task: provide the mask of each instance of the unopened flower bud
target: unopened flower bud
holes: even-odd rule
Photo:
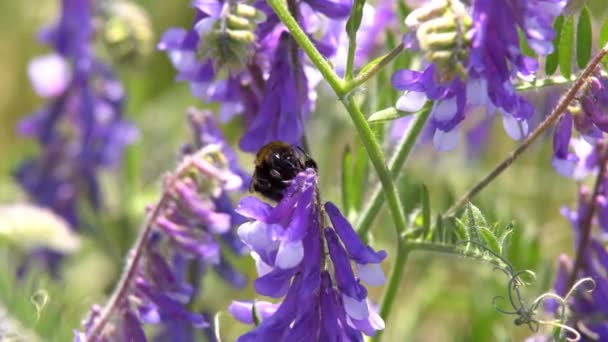
[[[153,39],[153,35],[149,19],[145,11],[138,5],[134,3],[126,1],[111,1],[101,9],[102,20],[100,34],[103,43],[106,47],[111,58],[117,63],[135,64],[139,63],[148,56],[152,50]]]

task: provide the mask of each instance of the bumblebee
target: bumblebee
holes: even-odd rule
[[[250,187],[250,191],[258,193],[267,198],[275,201],[279,201],[283,198],[285,190],[289,187],[290,181],[294,179],[298,173],[310,168],[317,170],[317,165],[315,161],[299,147],[295,147],[284,142],[280,141],[274,141],[265,145],[257,152],[255,160],[255,168]]]

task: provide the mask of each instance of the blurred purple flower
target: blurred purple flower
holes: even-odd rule
[[[262,295],[275,298],[285,297],[280,304],[256,303],[256,310],[261,323],[251,331],[240,337],[239,341],[270,340],[332,340],[339,339],[362,341],[362,333],[373,337],[376,330],[384,329],[384,323],[368,302],[366,289],[362,282],[370,286],[383,285],[385,278],[378,264],[387,257],[384,251],[377,252],[362,243],[349,223],[331,202],[326,203],[323,210],[316,201],[317,174],[311,168],[297,175],[283,198],[274,208],[255,197],[247,197],[241,200],[237,211],[254,221],[243,224],[238,231],[239,236],[250,247],[260,276],[254,283],[255,291]],[[234,316],[245,323],[252,323],[252,303],[233,302],[230,309]],[[330,218],[332,226],[324,227],[324,210]],[[329,260],[324,253],[325,245],[329,251]],[[351,265],[354,261],[356,269],[356,276]]]
[[[608,250],[606,246],[606,219],[608,214],[606,202],[606,186],[601,186],[600,195],[595,199],[597,207],[596,216],[591,222],[597,222],[603,233],[591,236],[583,255],[584,266],[577,270],[576,278],[580,279],[590,277],[595,283],[595,288],[591,291],[578,290],[572,293],[568,300],[568,314],[566,324],[576,329],[582,336],[583,340],[602,341],[608,339]],[[562,213],[570,222],[573,227],[575,254],[580,245],[582,231],[581,224],[591,209],[591,195],[589,189],[581,185],[578,198],[578,207],[575,211],[566,207],[562,208]],[[570,291],[568,283],[573,271],[572,261],[567,255],[563,254],[559,257],[557,272],[553,287],[556,294],[563,297]],[[559,303],[553,299],[546,302],[545,310],[551,313],[560,315]]]
[[[232,218],[230,213],[222,212],[216,204],[227,192],[240,189],[242,181],[240,177],[232,172],[230,163],[222,153],[222,144],[214,143],[186,156],[177,174],[168,176],[165,183],[164,197],[152,211],[153,221],[144,229],[149,229],[148,237],[132,251],[124,278],[119,284],[114,297],[100,315],[99,310],[92,310],[83,334],[93,341],[119,340],[132,341],[146,341],[141,324],[162,324],[161,335],[173,340],[195,341],[192,328],[204,328],[210,326],[202,313],[190,313],[186,308],[196,289],[186,279],[200,279],[208,267],[213,267],[221,277],[235,287],[242,288],[247,280],[228,263],[221,248],[220,241],[233,238],[231,230]],[[242,244],[235,244],[237,254],[245,251]],[[205,127],[197,127],[196,132],[206,131]],[[137,260],[134,253],[138,253]]]
[[[437,150],[450,150],[458,144],[460,123],[464,120],[469,107],[483,105],[491,115],[497,109],[501,112],[505,129],[509,136],[517,140],[527,135],[528,128],[527,119],[533,114],[533,108],[525,99],[516,93],[512,83],[512,76],[526,77],[533,74],[538,67],[534,59],[524,56],[519,46],[518,28],[523,31],[531,48],[540,55],[546,55],[552,52],[551,42],[555,34],[552,28],[553,19],[559,15],[565,4],[565,0],[475,0],[471,8],[467,8],[460,2],[433,1],[414,11],[406,19],[406,25],[415,31],[403,37],[406,47],[419,48],[425,53],[428,65],[423,71],[399,70],[393,75],[392,84],[396,89],[405,91],[395,106],[400,110],[411,112],[419,110],[428,98],[436,101],[430,120],[435,127],[434,143]]]
[[[48,98],[48,104],[20,122],[18,130],[22,135],[37,139],[42,149],[41,156],[24,162],[16,172],[16,178],[34,201],[41,205],[49,207],[69,221],[74,227],[78,226],[78,199],[84,196],[94,209],[98,209],[102,203],[97,174],[101,168],[115,167],[120,163],[123,149],[137,138],[138,133],[135,127],[123,119],[124,93],[122,86],[109,67],[97,59],[92,52],[92,20],[89,0],[64,0],[59,24],[42,31],[41,40],[55,48],[56,53],[34,59],[30,64],[28,72],[35,90],[39,95]]]
[[[309,86],[302,62],[302,53],[297,51],[297,45],[288,33],[284,32],[281,37],[273,59],[270,75],[267,81],[258,113],[254,117],[240,141],[240,146],[243,151],[255,152],[271,141],[284,141],[290,144],[299,144],[304,130],[304,125],[312,108],[312,104],[309,97]]]

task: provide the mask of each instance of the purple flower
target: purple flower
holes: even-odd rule
[[[577,270],[576,279],[590,277],[595,283],[595,289],[590,292],[581,290],[573,292],[568,301],[568,314],[566,324],[576,329],[586,339],[602,341],[608,339],[608,252],[605,235],[592,235],[583,255],[584,266]],[[579,248],[581,236],[581,222],[588,214],[591,204],[591,197],[587,188],[581,187],[578,203],[578,208],[575,212],[565,207],[562,211],[571,223],[574,231],[575,250]],[[554,284],[554,290],[558,295],[564,297],[569,290],[568,282],[573,270],[573,263],[567,255],[563,254],[559,258],[558,268]],[[597,220],[591,220],[598,223],[603,230],[607,213],[605,187],[601,187],[602,194],[596,199],[597,211],[596,210]],[[557,301],[549,301],[545,308],[548,312],[560,314]]]
[[[309,88],[308,81],[302,62],[302,53],[298,52],[294,54],[293,50],[297,51],[297,45],[288,33],[283,33],[281,37],[273,59],[270,75],[267,81],[258,113],[254,117],[240,141],[240,146],[244,151],[255,152],[267,143],[273,141],[284,141],[290,144],[299,144],[304,130],[304,124],[312,107],[309,97]]]
[[[211,113],[190,108],[188,116],[194,136],[193,143],[183,147],[184,159],[176,174],[167,177],[163,198],[151,212],[152,220],[145,228],[145,241],[136,245],[133,253],[138,253],[138,257],[132,256],[125,272],[128,276],[119,283],[116,298],[108,304],[102,317],[97,310],[93,310],[88,324],[84,324],[85,331],[84,336],[96,341],[115,340],[131,340],[142,341],[146,339],[141,324],[161,324],[158,340],[195,341],[194,328],[210,329],[206,314],[190,312],[185,308],[199,288],[189,283],[189,279],[201,279],[211,268],[231,286],[242,289],[247,283],[246,278],[235,269],[227,259],[227,250],[239,255],[246,253],[246,247],[236,236],[231,228],[244,222],[244,218],[235,212],[229,196],[229,192],[243,189],[242,184],[248,177],[238,166],[235,153],[226,142]],[[228,249],[221,249],[223,243]]]
[[[238,341],[269,340],[315,340],[321,336],[321,340],[340,339],[362,341],[362,333],[371,336],[385,324],[368,302],[366,285],[375,286],[383,284],[385,279],[379,263],[387,257],[384,251],[377,252],[363,244],[352,227],[332,203],[327,201],[323,209],[317,201],[317,176],[313,169],[308,169],[293,180],[283,199],[274,207],[254,197],[247,197],[241,200],[236,211],[254,221],[243,224],[238,231],[239,236],[251,249],[260,277],[253,283],[258,294],[275,298],[284,297],[280,304],[256,303],[260,324],[250,332],[240,337]],[[230,310],[237,319],[249,324],[253,322],[252,304],[236,302],[231,305]],[[324,210],[333,225],[324,228]],[[329,249],[329,258],[323,253],[325,246]],[[355,264],[355,273],[351,263]]]
[[[425,54],[428,64],[423,72],[400,70],[393,75],[392,83],[395,88],[404,92],[395,105],[400,110],[412,112],[419,110],[428,98],[436,102],[431,115],[431,122],[435,126],[434,145],[439,150],[448,150],[457,146],[459,138],[459,127],[470,107],[484,105],[490,115],[497,109],[502,113],[504,127],[509,136],[517,140],[527,135],[528,128],[527,119],[533,114],[533,108],[524,98],[516,93],[512,83],[513,76],[527,77],[533,74],[538,67],[534,59],[524,56],[519,46],[518,30],[522,30],[533,50],[542,56],[552,52],[551,42],[555,34],[551,26],[554,19],[565,6],[565,0],[475,0],[471,8],[466,8],[459,2],[434,1],[412,12],[406,19],[406,25],[416,31],[403,37],[406,47],[419,47]]]
[[[247,132],[240,143],[242,150],[254,152],[267,142],[280,140],[299,144],[304,131],[304,125],[316,99],[315,87],[321,79],[319,73],[306,65],[302,54],[270,7],[263,1],[256,2],[253,7],[216,0],[208,1],[194,1],[193,6],[197,12],[194,24],[189,30],[173,28],[165,32],[157,47],[167,52],[178,73],[178,79],[190,82],[193,94],[207,102],[219,102],[221,120],[228,120],[240,113]],[[335,53],[338,43],[333,37],[334,33],[325,23],[341,22],[348,17],[353,0],[307,0],[297,2],[296,18],[323,54],[330,57]],[[236,16],[248,22],[247,28],[230,28]],[[217,72],[223,65],[228,67],[228,73]],[[228,25],[229,30],[221,30],[224,24]],[[314,37],[323,37],[320,41]]]
[[[23,163],[16,172],[16,178],[35,202],[51,208],[66,219],[76,228],[79,224],[77,201],[84,197],[92,208],[98,209],[102,202],[98,181],[98,171],[103,168],[115,167],[120,163],[123,149],[135,140],[138,134],[135,127],[123,119],[124,101],[124,89],[110,68],[93,55],[91,38],[93,31],[90,2],[86,0],[64,0],[59,23],[41,33],[41,40],[55,49],[56,53],[33,59],[27,71],[38,95],[48,98],[48,104],[20,122],[18,130],[23,135],[37,139],[41,148],[41,155]]]

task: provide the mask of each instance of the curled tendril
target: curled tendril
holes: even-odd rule
[[[462,240],[455,244],[473,244],[497,258],[502,264],[495,265],[494,270],[500,270],[510,279],[507,285],[508,293],[508,297],[500,296],[495,296],[492,300],[492,304],[495,310],[503,314],[519,316],[514,321],[514,325],[522,325],[526,324],[533,332],[537,332],[541,325],[556,327],[565,331],[565,338],[569,341],[575,342],[581,340],[581,334],[575,329],[563,323],[566,316],[567,302],[572,295],[581,287],[587,292],[592,292],[596,287],[595,281],[591,278],[583,278],[576,282],[570,289],[567,294],[563,297],[551,292],[542,294],[535,299],[528,307],[521,294],[520,288],[524,286],[528,286],[535,282],[536,278],[535,273],[529,270],[518,271],[516,272],[510,262],[487,246],[480,242],[472,240]],[[537,319],[537,311],[540,305],[549,299],[556,300],[559,304],[559,314],[557,319],[548,321]],[[512,310],[504,309],[500,307],[498,301],[507,301],[507,298]]]

